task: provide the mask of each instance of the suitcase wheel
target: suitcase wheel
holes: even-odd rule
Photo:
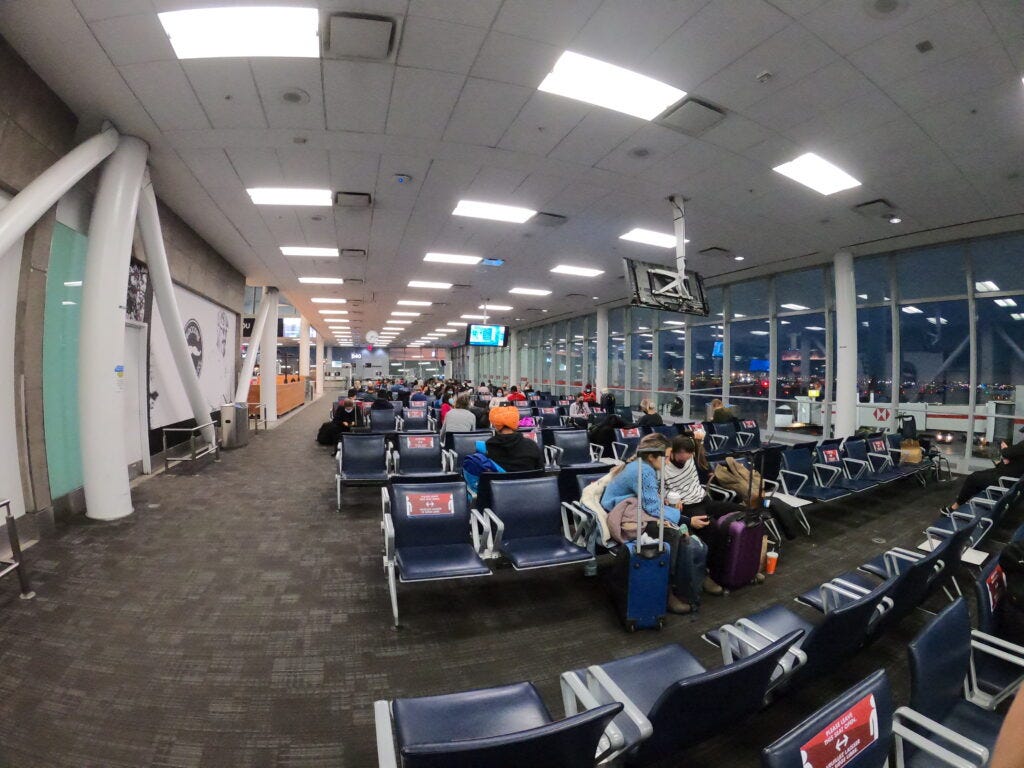
[[[626,624],[627,633],[628,632],[632,633],[636,631],[637,627],[635,621],[628,621]]]
[[[665,621],[664,617],[658,619],[657,628],[660,632],[664,627],[665,625]]]

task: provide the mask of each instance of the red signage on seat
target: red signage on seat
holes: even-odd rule
[[[408,448],[413,449],[429,449],[433,448],[435,444],[434,442],[435,438],[432,436],[410,436],[406,438]]]
[[[884,440],[878,439],[872,439],[871,442],[871,447],[873,452],[878,453],[884,453],[886,450],[886,445]]]
[[[838,450],[834,449],[824,449],[822,452],[826,462],[830,464],[839,462],[839,454]]]
[[[640,437],[639,428],[628,428],[624,429],[621,429],[620,432],[621,437],[626,438],[633,438]]]
[[[995,612],[1005,592],[1006,586],[1006,580],[1005,573],[1000,565],[996,565],[992,572],[986,579],[986,584],[990,602],[990,609]]]
[[[522,433],[524,437],[538,443],[538,438],[537,433],[534,429],[530,431],[525,431]]]
[[[858,755],[878,740],[878,726],[876,706],[874,696],[869,694],[837,718],[808,742],[801,747],[801,756],[804,768],[841,768],[849,763]]]
[[[423,418],[425,415],[425,411],[420,409],[415,410],[411,409],[407,411],[407,416],[415,418]]]
[[[543,414],[547,414],[549,415],[554,414],[557,412],[555,408],[551,407],[543,407],[545,408],[541,408],[541,413]]]
[[[454,516],[454,498],[452,493],[411,493],[406,496],[407,511],[408,517],[431,516]]]
[[[742,426],[747,429],[753,429],[757,427],[756,421],[750,420],[746,420],[742,422]]]

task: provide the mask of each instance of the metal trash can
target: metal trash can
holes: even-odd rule
[[[244,446],[248,444],[250,436],[248,413],[248,407],[246,403],[229,403],[221,406],[221,428],[222,448],[231,449]]]
[[[781,404],[776,407],[774,418],[774,428],[785,428],[790,426],[793,422],[793,410],[788,404]]]

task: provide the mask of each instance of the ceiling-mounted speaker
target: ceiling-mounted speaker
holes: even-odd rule
[[[391,59],[396,49],[397,33],[397,25],[395,19],[375,15],[344,12],[330,15],[327,20],[323,51],[324,58],[384,61]]]
[[[725,119],[726,113],[717,107],[694,98],[687,97],[675,108],[656,119],[657,123],[692,137],[698,137]]]
[[[335,196],[335,205],[339,207],[356,208],[369,208],[372,204],[372,196],[368,193],[363,193],[339,191]]]
[[[535,216],[530,219],[530,223],[541,226],[552,227],[563,225],[568,220],[566,216],[555,214],[542,212],[538,212]]]

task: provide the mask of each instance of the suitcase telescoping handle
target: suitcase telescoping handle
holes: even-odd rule
[[[643,486],[642,473],[645,456],[653,455],[664,455],[664,450],[656,448],[644,448],[637,451],[636,462],[638,466],[637,487],[637,552],[641,545],[643,500]],[[658,551],[662,552],[664,548],[664,534],[665,522],[663,504],[659,503],[658,513],[659,521],[659,538]],[[659,501],[663,500],[664,484],[664,472],[661,472],[660,479]]]

